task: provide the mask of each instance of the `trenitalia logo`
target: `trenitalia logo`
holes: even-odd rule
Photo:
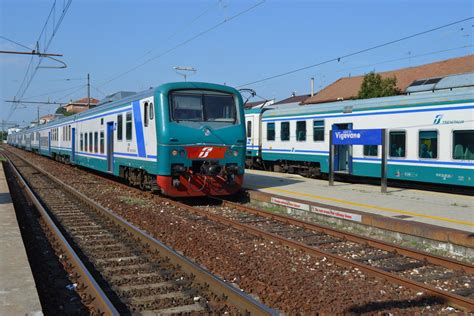
[[[443,120],[443,114],[438,114],[437,116],[436,114],[433,124],[436,125],[453,124],[462,124],[466,121],[462,120]]]
[[[359,139],[361,138],[361,134],[356,132],[346,131],[342,131],[344,132],[335,132],[335,134],[336,138],[341,140],[348,139]]]
[[[204,158],[208,157],[209,153],[212,152],[213,148],[214,147],[203,147],[201,151],[198,156],[198,158]]]
[[[186,149],[188,158],[193,159],[223,159],[227,150],[227,147],[217,146],[188,146],[184,148]]]
[[[437,115],[436,114],[433,124],[436,125],[440,124],[443,117],[443,115],[441,114]]]

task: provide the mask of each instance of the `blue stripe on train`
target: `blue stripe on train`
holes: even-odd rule
[[[140,103],[140,101],[135,101],[132,103],[133,107],[133,112],[134,122],[136,134],[138,152],[138,156],[141,157],[146,157],[146,152],[144,138],[144,134],[142,122]]]

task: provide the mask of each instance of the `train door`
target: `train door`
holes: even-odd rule
[[[112,173],[113,171],[113,162],[114,142],[114,122],[107,122],[107,171]]]
[[[352,145],[335,145],[334,166],[334,171],[345,173],[352,173]],[[342,124],[333,124],[332,129],[335,130],[345,130],[352,129],[352,123],[344,123]]]
[[[75,162],[76,143],[76,132],[75,134],[76,128],[72,128],[71,142],[72,146],[71,151],[71,161],[74,162]]]
[[[49,131],[48,134],[48,153],[50,157],[51,155],[51,131]]]

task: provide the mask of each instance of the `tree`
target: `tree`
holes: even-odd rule
[[[375,98],[380,97],[391,96],[400,94],[400,91],[397,87],[397,80],[395,76],[388,78],[382,78],[380,74],[378,74],[371,72],[365,75],[358,94],[358,98],[361,99]]]
[[[55,113],[57,114],[61,114],[65,116],[69,116],[75,114],[71,112],[67,112],[66,108],[65,108],[61,106],[59,107],[58,107]]]

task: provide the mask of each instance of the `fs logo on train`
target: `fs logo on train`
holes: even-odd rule
[[[208,158],[215,159],[220,159],[224,158],[225,153],[227,149],[226,147],[222,147],[200,146],[188,146],[187,148],[186,146],[187,154],[188,158],[199,159],[204,159]]]

